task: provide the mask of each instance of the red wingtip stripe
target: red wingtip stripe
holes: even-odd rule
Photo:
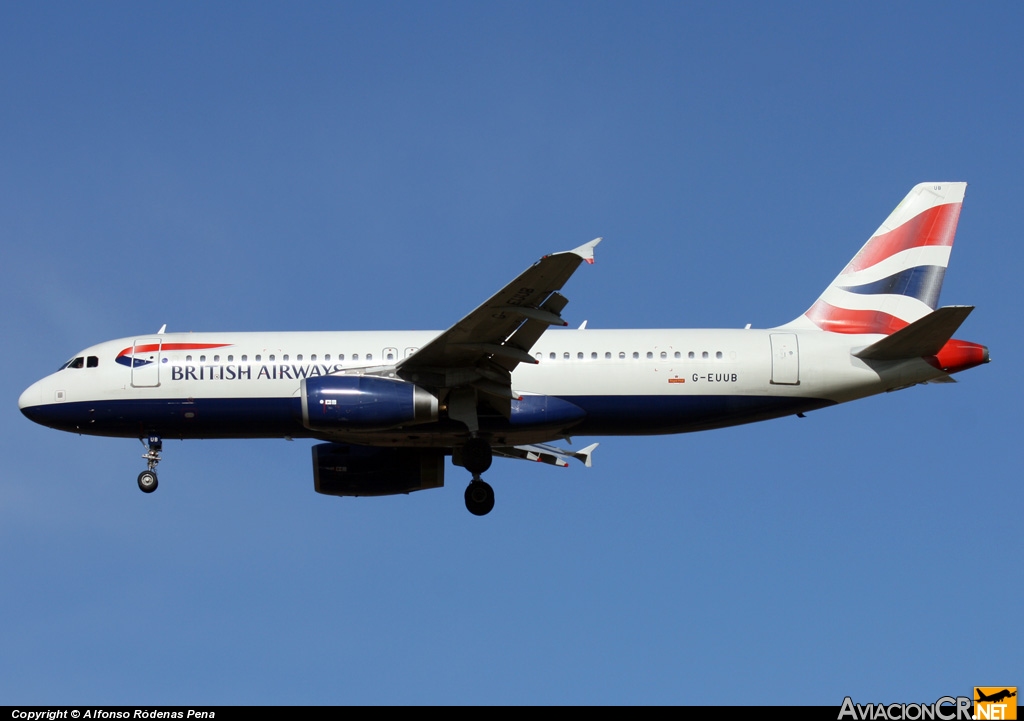
[[[952,247],[962,203],[952,203],[933,207],[919,214],[891,231],[872,237],[841,273],[847,274],[873,266],[897,253],[914,247],[935,246]]]

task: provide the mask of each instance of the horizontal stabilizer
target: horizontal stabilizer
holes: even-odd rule
[[[495,455],[511,458],[516,458],[549,464],[564,467],[568,466],[567,458],[574,458],[581,461],[588,467],[592,466],[591,455],[599,444],[595,443],[579,451],[573,451],[546,444],[535,444],[510,447],[499,447],[492,449]]]
[[[877,342],[852,354],[866,360],[896,360],[937,355],[964,321],[973,310],[975,306],[947,306],[936,310]]]

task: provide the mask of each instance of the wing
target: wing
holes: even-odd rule
[[[566,459],[574,458],[583,462],[588,468],[592,466],[592,454],[599,444],[594,443],[579,451],[574,451],[546,444],[523,445],[511,447],[499,447],[492,449],[495,455],[511,458],[516,458],[565,467],[569,465]]]
[[[507,417],[514,394],[511,385],[511,373],[519,363],[537,363],[528,351],[550,325],[567,325],[560,315],[568,300],[558,292],[582,262],[593,263],[594,247],[602,240],[598,238],[572,250],[544,256],[488,300],[418,351],[398,364],[396,373],[404,379],[448,397],[449,416],[465,421],[472,431],[476,431],[475,410],[478,402],[484,402]]]

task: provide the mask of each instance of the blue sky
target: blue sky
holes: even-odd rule
[[[928,702],[982,685],[1020,685],[1021,510],[1019,272],[1024,69],[1019,4],[380,3],[274,4],[7,4],[0,11],[0,321],[7,352],[1,354],[0,551],[0,702],[21,704],[750,703]],[[74,436],[33,425],[16,410],[19,392],[88,344],[157,330],[445,329],[541,255],[605,236],[594,266],[581,268],[566,287],[568,320],[596,327],[771,327],[801,314],[913,185],[930,180],[969,182],[942,303],[978,305],[958,336],[990,346],[994,363],[960,375],[958,385],[919,387],[793,418],[697,435],[602,439],[592,468],[557,469],[498,459],[487,476],[497,493],[496,511],[482,520],[464,511],[462,470],[449,466],[445,489],[382,499],[333,499],[313,493],[308,441],[168,441],[157,495],[138,493],[139,442]]]

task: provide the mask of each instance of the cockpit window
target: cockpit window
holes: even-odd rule
[[[97,356],[88,356],[87,359],[87,368],[93,368],[98,367],[98,362],[99,360]]]
[[[72,368],[79,369],[84,367],[84,357],[77,357],[70,361],[67,367]]]

